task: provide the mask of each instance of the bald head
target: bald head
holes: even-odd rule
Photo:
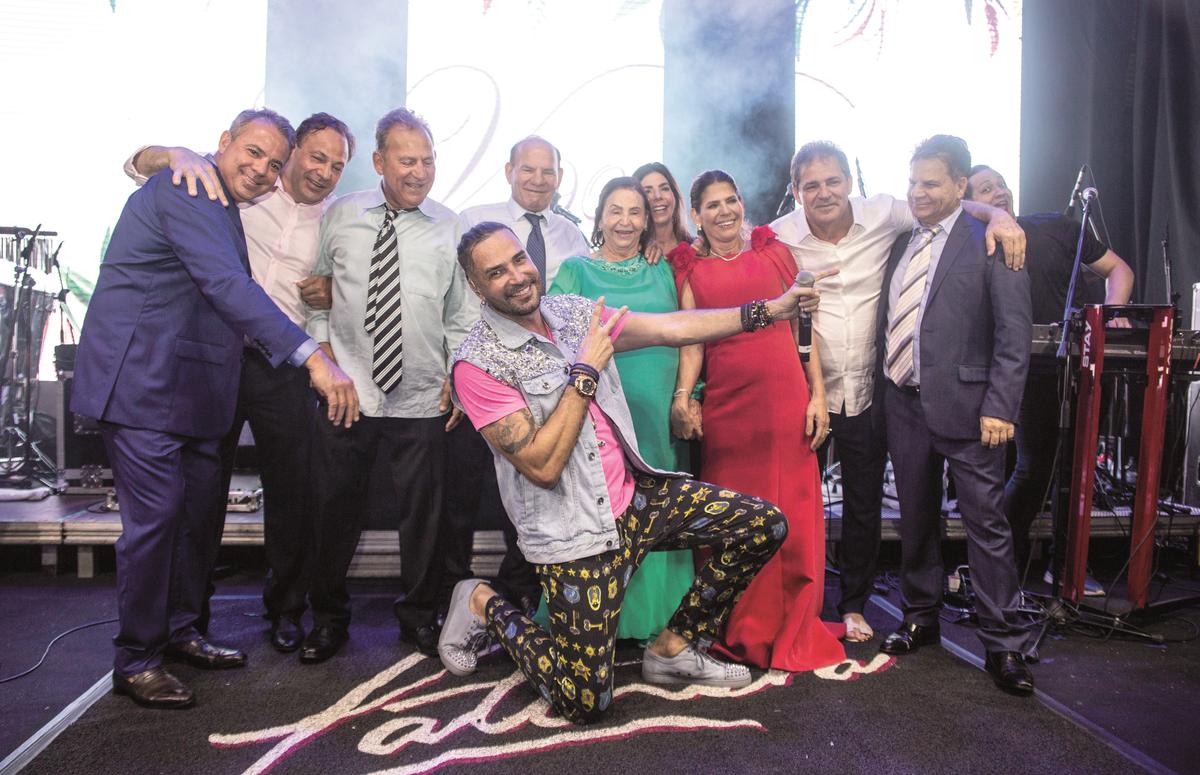
[[[512,197],[525,211],[537,213],[548,210],[561,180],[560,156],[555,146],[540,137],[530,136],[516,143],[510,151],[510,160],[505,166],[505,175],[512,189]]]

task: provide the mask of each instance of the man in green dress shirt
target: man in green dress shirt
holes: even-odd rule
[[[347,638],[350,613],[346,576],[362,530],[371,473],[387,470],[391,478],[399,521],[402,593],[394,605],[402,639],[430,655],[437,653],[436,611],[441,591],[442,558],[439,546],[445,495],[447,431],[459,420],[459,411],[450,409],[447,360],[479,315],[455,256],[460,230],[455,213],[428,197],[436,172],[432,135],[425,121],[404,107],[388,112],[377,124],[374,164],[382,179],[378,187],[344,196],[331,206],[322,222],[316,274],[332,276],[333,309],[310,311],[307,330],[356,380],[364,420],[352,428],[321,430],[314,448],[318,520],[311,598],[315,624],[301,652],[301,661],[318,663],[336,654]]]

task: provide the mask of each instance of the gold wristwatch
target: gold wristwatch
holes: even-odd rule
[[[597,381],[586,374],[576,373],[571,383],[577,392],[582,396],[589,399],[594,398],[597,390]]]

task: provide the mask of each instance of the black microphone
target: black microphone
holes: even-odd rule
[[[561,196],[557,191],[553,195],[552,200],[551,211],[569,220],[578,227],[581,223],[583,219],[569,211],[559,204]]]
[[[22,250],[20,256],[26,267],[29,265],[36,241],[42,228],[42,224],[38,224],[33,231],[32,236],[29,237],[25,246]]]
[[[1079,200],[1083,186],[1084,175],[1088,165],[1085,162],[1080,168],[1066,208],[1063,213],[1065,215],[1072,215]]]
[[[798,349],[801,361],[806,364],[809,360],[812,347],[812,320],[810,312],[801,309],[799,315]],[[815,284],[815,276],[811,271],[802,270],[797,273],[795,280],[796,285],[803,288],[812,288]]]
[[[582,219],[559,205],[554,205],[552,208],[552,212],[564,217],[573,223],[577,226],[581,225]]]

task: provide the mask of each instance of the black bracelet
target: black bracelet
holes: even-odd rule
[[[573,364],[569,371],[570,374],[581,373],[593,379],[598,381],[600,376],[598,370],[588,364],[580,362]]]
[[[767,308],[765,299],[743,304],[740,309],[742,330],[746,332],[750,332],[764,328],[769,327],[774,321]]]

